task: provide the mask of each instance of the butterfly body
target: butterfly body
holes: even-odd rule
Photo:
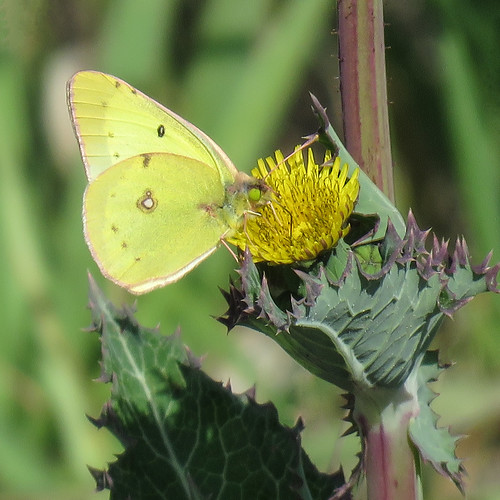
[[[264,202],[259,195],[254,199],[248,192],[266,193],[266,187],[263,183],[237,170],[219,146],[195,126],[119,79],[99,72],[85,71],[76,74],[68,83],[68,101],[72,120],[89,183],[85,192],[83,210],[84,234],[93,257],[104,275],[133,293],[144,293],[179,279],[215,251],[222,238],[242,227],[245,215]]]

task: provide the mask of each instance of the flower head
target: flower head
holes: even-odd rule
[[[322,252],[335,246],[337,242],[349,232],[350,227],[347,221],[352,212],[359,193],[358,170],[348,179],[348,164],[341,165],[339,156],[332,163],[331,152],[326,152],[322,166],[316,164],[312,150],[307,149],[307,165],[302,150],[298,149],[285,161],[281,151],[276,151],[275,158],[259,159],[257,168],[252,171],[252,176],[264,180],[273,193],[273,200],[257,209],[258,216],[248,216],[242,228],[226,240],[244,250],[248,248],[255,262],[265,261],[277,264],[287,264],[298,261],[312,260]]]

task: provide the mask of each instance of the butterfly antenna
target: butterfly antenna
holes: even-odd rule
[[[315,133],[308,136],[302,137],[307,140],[292,152],[288,155],[267,173],[264,177],[264,179],[283,164],[287,162],[290,159],[297,153],[303,150],[319,140],[319,134]]]
[[[332,167],[334,163],[335,159],[333,157],[325,161],[320,165],[319,164],[319,168]]]
[[[294,155],[298,152],[303,150],[305,149],[319,140],[319,135],[320,134],[316,133],[308,136],[302,137],[307,140],[295,150],[291,153],[281,162],[279,163],[281,164],[287,161]]]

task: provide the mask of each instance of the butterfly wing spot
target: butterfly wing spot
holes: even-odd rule
[[[147,213],[152,213],[156,209],[157,205],[157,200],[153,198],[152,190],[146,190],[142,197],[139,198],[137,202],[137,206],[142,212]]]
[[[113,155],[113,157],[117,159],[120,158],[120,154],[117,152],[116,151]]]
[[[115,85],[116,88],[118,89],[121,85],[120,81],[115,79],[114,81]]]
[[[125,249],[129,246],[128,245],[124,240],[121,244],[121,248]]]
[[[213,205],[203,204],[199,206],[200,209],[206,212],[209,216],[214,217],[216,217],[217,213],[216,207]]]
[[[110,131],[108,131],[108,137],[113,138],[115,136],[114,132]]]
[[[113,233],[117,233],[118,231],[118,227],[116,225],[112,224],[111,229]]]
[[[140,262],[141,261],[141,257],[135,257],[135,262]]]
[[[157,133],[160,138],[164,136],[165,132],[165,128],[164,125],[160,124],[157,129]]]
[[[151,161],[151,154],[146,153],[141,155],[143,158],[143,167],[146,168],[148,167]]]
[[[101,106],[105,108],[108,107],[108,102],[106,101],[101,101]]]

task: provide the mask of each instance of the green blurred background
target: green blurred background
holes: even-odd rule
[[[99,340],[81,329],[88,324],[86,269],[91,271],[115,303],[133,303],[134,298],[102,279],[83,241],[80,213],[85,177],[66,109],[65,82],[78,69],[96,69],[119,76],[195,123],[221,145],[240,169],[248,171],[258,158],[280,148],[287,152],[316,127],[307,92],[312,91],[327,108],[336,128],[341,131],[337,73],[336,4],[330,0],[144,0],[4,0],[0,5],[0,301],[2,323],[0,339],[0,499],[76,499],[107,498],[107,493],[93,494],[94,484],[85,466],[103,467],[122,447],[105,431],[96,431],[84,414],[97,416],[110,388],[91,380],[99,375]],[[500,261],[500,8],[497,0],[471,2],[464,0],[386,1],[388,85],[398,207],[405,213],[411,205],[422,227],[432,226],[440,238],[464,234],[477,263],[492,247],[497,249],[493,258]],[[348,425],[339,421],[340,392],[318,380],[286,357],[269,339],[252,332],[236,331],[227,336],[224,328],[211,317],[226,310],[217,286],[226,287],[234,264],[227,250],[221,250],[180,282],[137,299],[139,321],[151,327],[160,322],[163,333],[172,333],[180,324],[184,340],[196,355],[206,355],[204,369],[241,392],[256,382],[258,401],[274,400],[284,423],[291,425],[300,414],[305,419],[304,446],[320,469],[327,471],[342,465],[348,473],[359,445],[354,437],[337,441]],[[500,499],[500,297],[491,294],[479,297],[445,324],[438,341],[443,360],[459,362],[435,387],[442,394],[433,405],[456,434],[470,434],[459,446],[459,455],[467,458],[469,499]],[[429,499],[461,499],[453,484],[425,468],[425,490]]]

